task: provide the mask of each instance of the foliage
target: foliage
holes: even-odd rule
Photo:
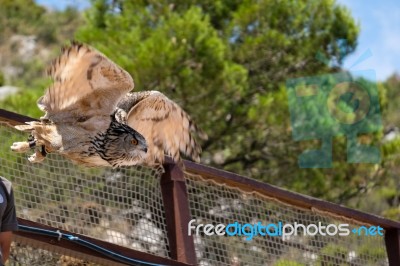
[[[398,75],[394,74],[385,81],[382,85],[382,89],[386,91],[386,98],[391,100],[387,100],[385,110],[384,108],[383,116],[385,131],[392,130],[395,135],[394,140],[382,140],[382,151],[385,157],[382,165],[385,183],[381,184],[381,186],[377,188],[376,193],[375,200],[365,200],[365,208],[369,208],[374,205],[376,209],[371,211],[378,213],[395,220],[400,220],[400,214],[399,210],[400,204],[400,167],[399,169],[400,161],[400,145],[399,130],[398,126],[400,121],[398,114],[398,108],[400,101],[400,79]],[[377,212],[378,204],[382,205]]]
[[[49,12],[43,7],[36,4],[34,0],[0,0],[0,44],[7,42],[8,38],[16,34],[23,35],[34,35],[42,42],[49,44],[64,41],[64,38],[71,38],[73,33],[81,22],[79,12],[73,8],[68,8],[64,11],[58,11]]]
[[[80,12],[73,8],[68,8],[62,11],[50,11],[38,5],[32,0],[19,0],[15,1],[7,0],[0,0],[0,46],[1,56],[0,58],[1,66],[0,70],[9,68],[17,73],[10,76],[5,76],[9,84],[21,88],[19,93],[9,97],[0,103],[0,107],[8,110],[35,117],[39,117],[44,114],[36,107],[35,102],[49,84],[49,80],[44,75],[46,66],[58,52],[63,43],[72,38],[77,27],[82,24],[82,17]],[[32,37],[34,47],[33,52],[26,52],[24,48],[26,39]],[[0,72],[6,74],[5,70]]]
[[[387,255],[386,252],[385,248],[381,247],[382,248],[372,248],[371,245],[365,244],[364,245],[360,247],[358,251],[359,255],[359,257],[367,261],[373,265],[379,264],[385,261]]]
[[[0,86],[3,86],[5,83],[5,78],[3,72],[0,71]]]
[[[38,109],[36,105],[37,100],[43,93],[43,88],[47,87],[49,81],[41,79],[37,79],[33,85],[33,89],[29,89],[21,91],[14,95],[8,97],[0,103],[0,108],[4,108],[11,111],[21,114],[27,115],[31,117],[39,118],[39,117],[43,116],[43,112]]]
[[[35,4],[33,0],[0,0],[0,44],[6,41],[7,37],[15,33],[26,35],[30,34],[36,30],[43,22],[43,16],[45,13],[45,9]]]
[[[347,164],[343,156],[345,149],[345,139],[339,139],[334,158],[339,161],[332,170],[310,169],[298,169],[297,156],[308,144],[292,142],[285,84],[288,78],[336,71],[345,56],[355,50],[358,28],[347,10],[331,1],[205,1],[192,1],[190,5],[179,1],[175,3],[168,1],[141,1],[134,3],[127,1],[93,1],[93,6],[86,14],[86,25],[77,31],[76,38],[93,45],[120,64],[133,75],[138,90],[160,90],[183,106],[208,133],[210,138],[204,145],[204,162],[281,186],[339,202],[345,202],[360,192],[359,184],[363,184],[374,175],[368,174],[374,166],[359,167]],[[332,62],[330,66],[314,59],[318,51]],[[342,185],[353,181],[353,186]]]
[[[275,265],[278,266],[302,266],[305,265],[296,261],[283,259],[281,259],[277,261]]]
[[[343,266],[348,264],[347,261],[349,260],[347,248],[334,244],[327,244],[321,251],[324,255],[319,259],[319,263],[324,265],[331,266],[338,265]]]

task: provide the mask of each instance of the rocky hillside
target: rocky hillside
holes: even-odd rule
[[[83,22],[82,13],[73,8],[68,8],[62,11],[47,9],[38,5],[32,0],[21,0],[17,1],[7,0],[0,0],[0,100],[0,108],[3,108],[16,111],[23,111],[18,107],[24,105],[20,103],[16,103],[15,99],[18,95],[7,97],[21,91],[32,95],[33,100],[42,93],[47,81],[44,72],[46,66],[50,61],[58,52],[62,44],[74,38],[74,32]],[[25,105],[24,114],[31,115],[35,115]]]

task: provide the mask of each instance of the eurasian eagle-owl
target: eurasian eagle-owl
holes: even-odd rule
[[[90,166],[111,166],[116,167],[126,165],[152,165],[164,162],[164,153],[172,157],[174,161],[180,160],[180,152],[198,162],[201,149],[195,137],[206,138],[205,134],[194,124],[189,116],[174,102],[158,91],[148,91],[129,93],[134,87],[133,79],[128,73],[102,54],[90,46],[74,42],[70,46],[62,48],[62,53],[53,63],[48,70],[48,74],[54,82],[37,102],[39,108],[46,113],[39,121],[33,121],[23,125],[14,126],[19,130],[31,132],[31,138],[24,142],[15,142],[10,148],[16,152],[25,152],[34,147],[36,152],[27,159],[32,162],[42,162],[48,152],[56,152],[79,164]]]

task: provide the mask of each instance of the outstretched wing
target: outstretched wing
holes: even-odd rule
[[[117,106],[126,111],[127,115],[126,121],[128,125],[136,130],[145,137],[148,147],[148,158],[152,161],[164,162],[164,153],[172,157],[176,161],[180,161],[180,152],[196,161],[200,161],[201,146],[196,142],[195,135],[204,138],[208,137],[198,129],[186,112],[183,111],[178,105],[161,93],[156,91],[143,91],[145,92],[129,93]]]
[[[69,47],[62,48],[62,55],[55,60],[48,70],[48,74],[52,77],[53,83],[47,90],[45,94],[38,101],[39,108],[47,112],[47,116],[50,118],[54,115],[58,114],[62,111],[70,111],[74,113],[86,116],[90,116],[95,114],[102,115],[110,115],[114,110],[119,100],[134,87],[133,79],[128,73],[98,51],[86,45],[73,42]]]

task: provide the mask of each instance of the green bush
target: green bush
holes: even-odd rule
[[[5,83],[5,78],[3,72],[0,71],[0,86],[3,86]]]
[[[275,264],[275,266],[303,266],[306,265],[292,260],[283,259],[278,260]]]

